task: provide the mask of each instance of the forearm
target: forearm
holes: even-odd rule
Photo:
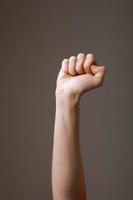
[[[65,200],[67,199],[72,200],[80,200],[80,199],[84,200],[85,198],[85,187],[82,163],[80,150],[79,131],[79,114],[80,110],[79,105],[79,100],[75,98],[66,96],[64,97],[57,97],[56,95],[56,110],[55,115],[54,138],[53,155],[52,164],[52,183],[54,200]]]
[[[53,154],[52,165],[52,182],[53,196],[54,200],[86,200],[85,187],[85,183],[82,163],[80,150],[79,131],[79,98],[86,92],[95,88],[102,86],[104,78],[105,70],[105,66],[97,66],[95,58],[93,54],[86,54],[81,53],[76,56],[72,56],[68,59],[64,59],[56,81],[56,91],[58,91],[58,96],[56,92],[56,111],[55,115],[54,138]],[[62,92],[65,91],[65,93]]]

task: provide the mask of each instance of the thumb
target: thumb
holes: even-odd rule
[[[99,78],[103,78],[103,77],[105,73],[105,66],[101,66],[91,65],[91,70],[94,76]]]

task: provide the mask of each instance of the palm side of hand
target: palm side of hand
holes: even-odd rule
[[[105,67],[103,66],[98,66],[97,67],[95,58],[93,54],[88,54],[86,55],[82,53],[79,53],[77,57],[73,56],[72,56],[68,59],[64,59],[62,63],[62,66],[58,75],[57,82],[56,90],[67,93],[72,94],[77,94],[80,96],[87,91],[91,90],[98,87],[102,86],[104,78],[105,72]]]

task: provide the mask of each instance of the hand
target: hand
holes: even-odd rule
[[[82,53],[79,53],[77,57],[73,56],[72,56],[68,59],[64,59],[62,62],[62,66],[58,75],[56,85],[56,94],[59,95],[65,94],[74,95],[80,96],[85,93],[85,92],[101,86],[103,85],[103,83],[105,72],[105,67],[103,66],[97,66],[95,58],[93,54],[88,54],[86,55]]]

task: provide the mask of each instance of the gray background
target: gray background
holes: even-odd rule
[[[132,157],[133,147],[132,143],[133,137],[133,122],[132,124],[133,113],[132,105],[133,99],[132,86],[133,62],[132,57],[133,47],[131,42],[133,33],[132,24],[133,13],[132,12],[132,2],[128,0],[115,1],[105,0],[83,0],[35,1],[14,1],[4,0],[0,6],[1,10],[0,15],[1,40],[0,89],[0,117],[0,199],[5,200],[37,200],[52,199],[51,186],[51,164],[53,137],[55,102],[54,94],[55,88],[55,83],[62,59],[72,55],[76,55],[80,52],[88,53],[90,52],[95,54],[98,63],[107,66],[107,73],[103,87],[92,91],[83,96],[81,100],[80,130],[81,134],[82,153],[83,157],[86,177],[87,193],[87,199],[94,200],[133,200],[133,164]]]

